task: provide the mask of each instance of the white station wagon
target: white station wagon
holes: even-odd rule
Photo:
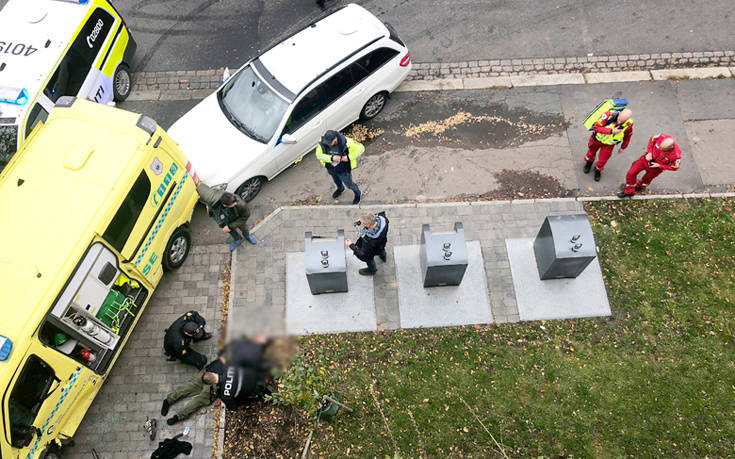
[[[382,110],[389,94],[405,79],[411,68],[410,54],[391,26],[358,5],[350,4],[317,22],[313,23],[269,49],[240,68],[215,92],[196,105],[168,130],[197,169],[199,177],[209,185],[237,193],[247,201],[255,197],[262,185],[314,149],[323,133],[329,129],[340,130],[360,118],[370,120]]]

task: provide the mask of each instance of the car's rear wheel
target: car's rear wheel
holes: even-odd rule
[[[113,94],[115,102],[123,102],[129,95],[132,88],[132,79],[128,67],[124,64],[120,64],[113,75]]]
[[[365,104],[361,111],[360,116],[361,120],[369,120],[373,118],[379,114],[382,110],[387,102],[388,94],[387,92],[381,92],[372,96]]]
[[[186,259],[191,245],[191,236],[189,230],[183,226],[176,229],[169,240],[166,247],[163,260],[163,266],[166,271],[171,271],[180,267]]]
[[[258,177],[253,177],[244,182],[236,191],[236,192],[241,198],[247,202],[251,201],[259,192],[266,181],[266,178],[262,176],[256,176]]]

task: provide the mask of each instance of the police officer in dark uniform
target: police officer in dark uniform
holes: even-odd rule
[[[206,320],[197,312],[193,310],[186,313],[174,321],[171,326],[166,329],[164,340],[164,352],[169,356],[169,360],[180,360],[185,363],[196,367],[197,369],[202,370],[207,361],[206,356],[190,348],[190,343],[206,340],[211,338],[212,334],[205,331]]]
[[[265,381],[264,372],[260,369],[239,365],[225,365],[223,377],[220,377],[218,383],[218,396],[229,410],[236,409],[242,405],[259,399],[264,395],[270,393]]]
[[[264,395],[270,392],[266,383],[266,374],[272,363],[265,361],[263,355],[265,349],[269,344],[264,336],[257,336],[250,340],[239,340],[228,343],[221,351],[218,359],[207,367],[208,371],[218,372],[218,396],[228,409],[234,409],[246,403],[259,399]]]

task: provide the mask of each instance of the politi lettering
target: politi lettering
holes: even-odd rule
[[[231,396],[231,391],[234,378],[235,367],[229,367],[227,370],[226,378],[224,389],[224,395],[229,396]]]

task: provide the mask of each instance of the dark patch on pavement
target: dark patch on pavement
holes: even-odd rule
[[[556,178],[533,171],[516,171],[504,169],[493,174],[499,185],[498,189],[481,194],[463,194],[450,197],[447,201],[461,201],[521,199],[565,197],[574,196],[574,191],[563,187]]]
[[[449,100],[436,93],[418,93],[410,100],[404,101],[396,108],[390,112],[364,124],[364,129],[360,124],[353,125],[350,132],[367,131],[367,136],[356,135],[357,139],[371,145],[371,152],[381,153],[399,148],[410,147],[428,147],[441,146],[466,149],[501,149],[515,147],[525,143],[550,137],[564,132],[569,125],[562,113],[541,113],[521,107],[510,107],[504,103],[494,103],[482,104],[468,100]]]

